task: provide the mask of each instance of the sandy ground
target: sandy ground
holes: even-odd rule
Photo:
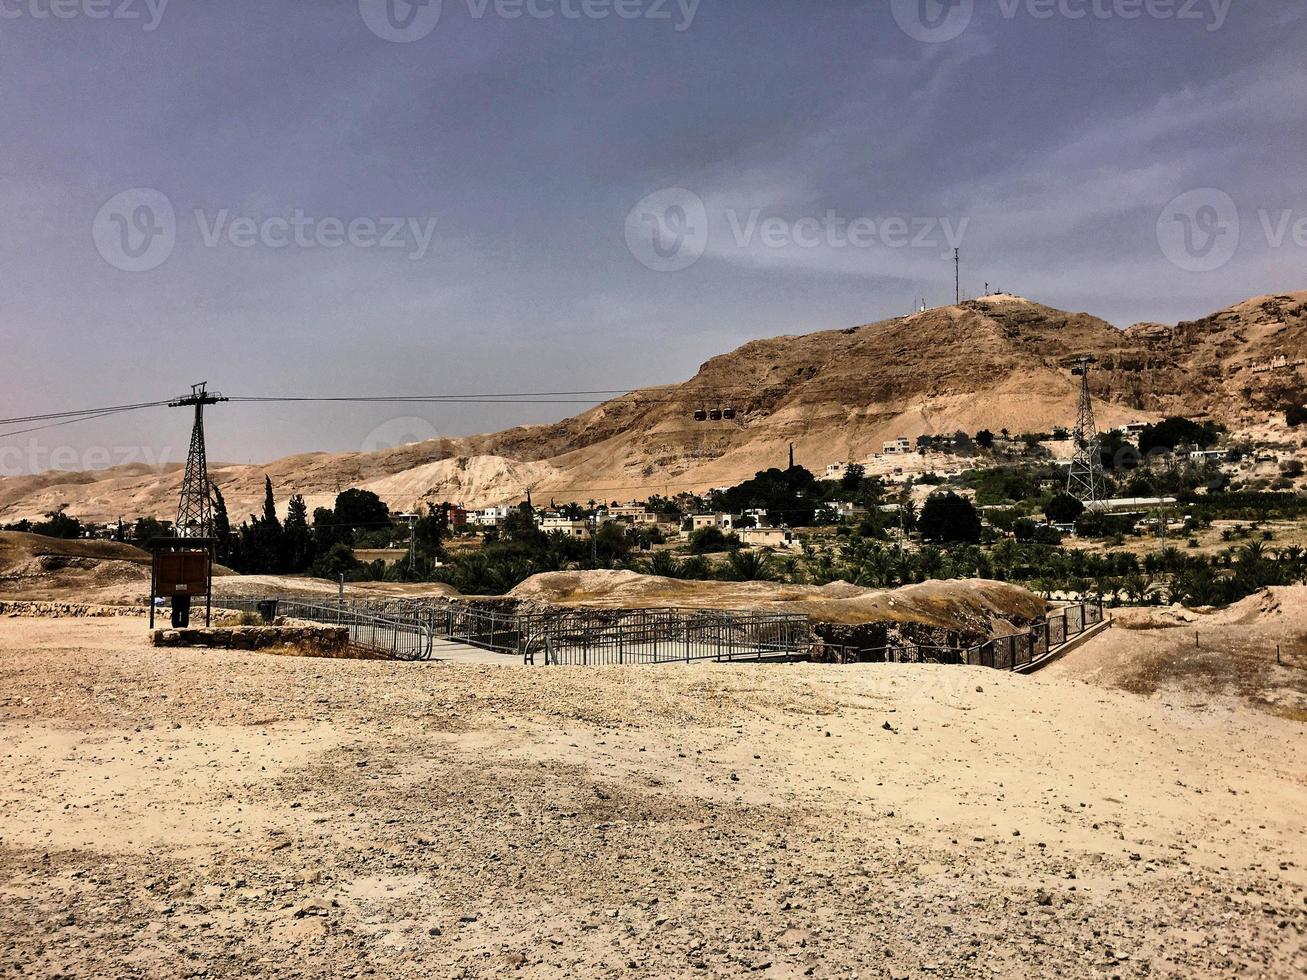
[[[136,620],[0,619],[0,807],[0,974],[31,976],[770,976],[1299,976],[1307,966],[1307,841],[1303,827],[1307,754],[1301,723],[1229,704],[1147,697],[1053,676],[1024,678],[979,669],[899,666],[691,667],[582,670],[309,660],[232,652],[150,649]]]

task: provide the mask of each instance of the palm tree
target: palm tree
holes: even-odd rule
[[[645,574],[677,579],[684,577],[684,565],[668,552],[657,552],[644,564],[642,570]]]
[[[734,579],[741,581],[774,581],[776,577],[774,563],[770,555],[759,551],[741,551],[731,552],[728,559],[731,574]]]

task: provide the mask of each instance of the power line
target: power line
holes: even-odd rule
[[[0,419],[0,425],[7,425],[56,419],[65,419],[77,416],[98,416],[155,407],[160,407],[168,404],[167,400],[77,410]]]
[[[18,435],[60,427],[86,421],[115,415],[134,410],[129,408],[110,410],[68,419],[62,421],[21,429],[0,432],[0,438]]]

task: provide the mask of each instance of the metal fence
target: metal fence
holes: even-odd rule
[[[418,660],[430,657],[432,650],[432,632],[426,625],[415,619],[381,615],[371,610],[351,605],[325,604],[297,598],[277,598],[275,615],[309,622],[348,627],[350,645],[371,654],[397,660]],[[213,603],[220,608],[257,613],[262,602],[271,601],[242,597],[216,597]]]
[[[867,648],[827,645],[816,652],[843,662],[924,663],[981,666],[1003,670],[1016,670],[1030,665],[1104,620],[1103,602],[1099,601],[1065,607],[1050,615],[1045,621],[1019,633],[997,637],[969,647],[954,647],[918,644],[904,644]]]
[[[455,601],[412,600],[333,604],[314,598],[292,597],[277,599],[277,615],[319,623],[348,626],[351,644],[371,653],[398,660],[430,659],[438,638],[520,658],[525,664],[590,666],[605,665],[795,660],[833,657],[840,661],[974,665],[1009,671],[1028,666],[1104,620],[1102,600],[1065,607],[1029,629],[968,647],[924,644],[903,644],[872,648],[833,646],[814,639],[809,619],[801,614],[731,610],[643,609],[578,609],[526,612]],[[214,597],[216,607],[258,612],[261,599]]]
[[[666,609],[631,609],[609,610],[582,609],[540,619],[527,636],[523,654],[525,662],[552,665],[606,665],[684,663],[709,660],[720,662],[806,659],[813,642],[808,617],[798,614],[733,611]]]

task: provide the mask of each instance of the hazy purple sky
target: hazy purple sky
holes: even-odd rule
[[[1307,180],[1307,18],[1298,0],[923,0],[848,0],[432,0],[420,7],[384,0],[0,0],[0,243],[6,287],[0,294],[0,417],[160,398],[202,379],[229,394],[406,393],[623,388],[687,378],[703,360],[751,338],[854,325],[952,301],[951,242],[961,240],[964,294],[992,286],[1125,324],[1197,317],[1250,295],[1307,286]],[[463,406],[424,409],[225,406],[212,412],[211,457],[237,461],[386,441],[394,415],[424,416],[430,431],[453,435],[572,414],[565,406]],[[68,447],[55,465],[100,465],[138,451],[183,453],[188,424],[182,413],[161,410],[0,439],[1,474]]]

